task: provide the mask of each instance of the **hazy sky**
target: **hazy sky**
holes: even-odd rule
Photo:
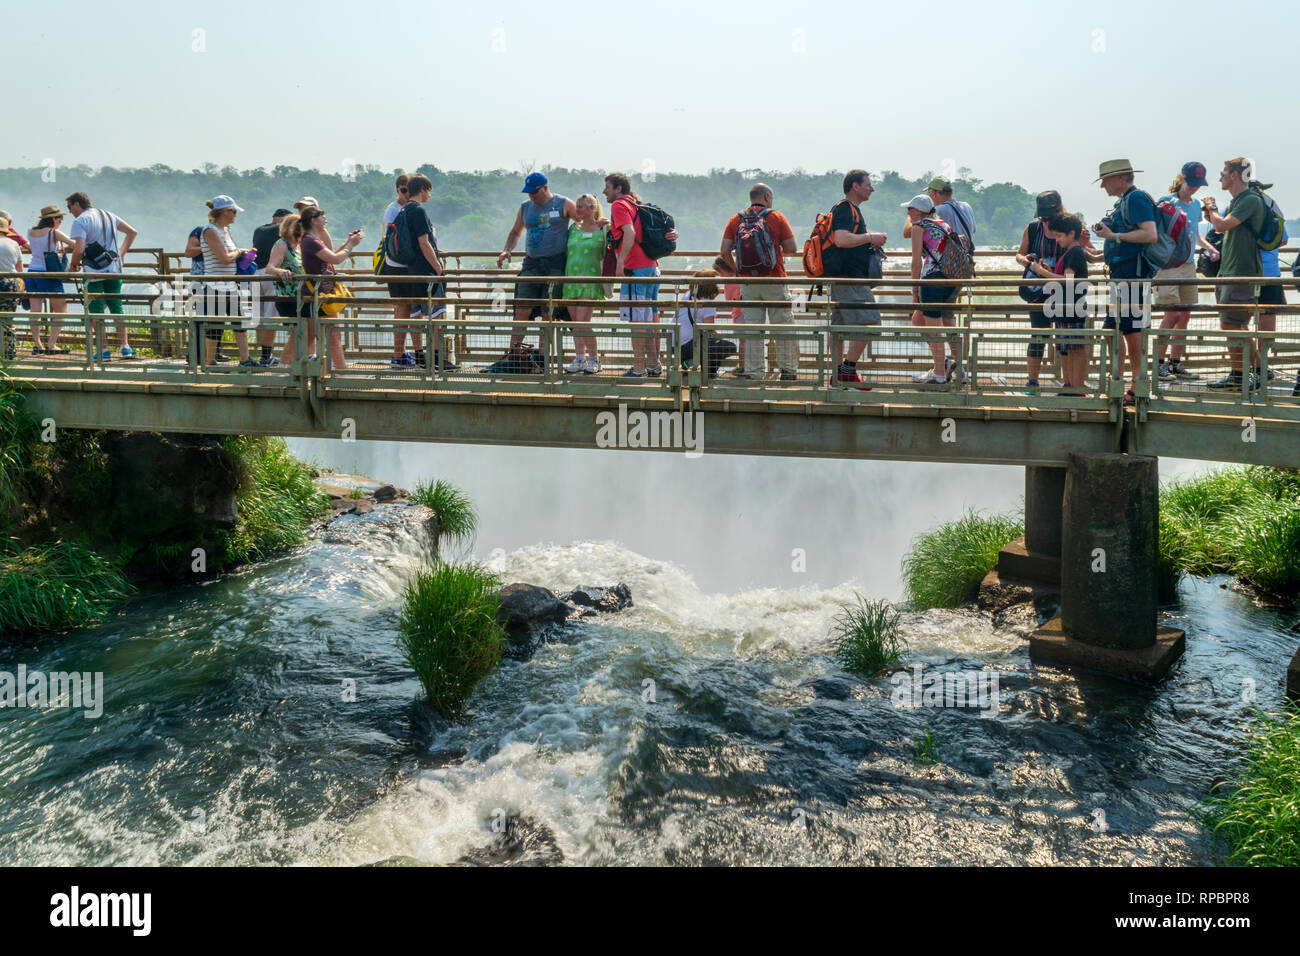
[[[1146,173],[1139,183],[1160,192],[1185,160],[1198,159],[1215,174],[1229,155],[1252,155],[1288,214],[1300,209],[1300,175],[1290,176],[1297,138],[1288,63],[1300,15],[1287,3],[1123,2],[1058,3],[985,0],[923,3],[657,2],[642,4],[321,0],[307,2],[136,0],[119,4],[80,0],[51,5],[7,0],[1,15],[10,85],[0,166],[55,164],[194,167],[205,161],[244,168],[282,164],[337,172],[348,160],[393,168],[432,163],[444,169],[516,168],[537,165],[698,172],[714,167],[897,170],[910,175],[968,167],[980,179],[1062,190],[1068,205],[1093,213],[1109,205],[1093,181],[1099,160],[1125,156]]]

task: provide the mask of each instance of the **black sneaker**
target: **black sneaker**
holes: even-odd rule
[[[660,377],[663,371],[662,366],[656,365],[647,367],[646,374],[649,377]]]
[[[214,362],[217,363],[224,363],[232,361],[232,360],[229,356],[225,356],[219,352],[215,355]]]
[[[1233,371],[1220,380],[1209,382],[1207,388],[1213,390],[1233,390],[1240,391],[1242,387],[1242,373]]]
[[[798,375],[794,371],[782,370],[779,375],[779,381],[798,381]]]

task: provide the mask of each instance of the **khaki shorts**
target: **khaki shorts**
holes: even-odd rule
[[[1216,288],[1216,297],[1219,305],[1253,305],[1258,301],[1257,286],[1243,285],[1220,286]],[[1221,322],[1244,327],[1248,327],[1252,317],[1251,312],[1220,312]]]
[[[1176,267],[1160,270],[1153,280],[1153,306],[1195,306],[1198,302],[1198,290],[1194,284],[1182,285],[1160,285],[1161,279],[1196,279],[1195,262],[1190,262]]]

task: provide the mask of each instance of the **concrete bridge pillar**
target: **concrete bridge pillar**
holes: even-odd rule
[[[1026,466],[1025,471],[1025,545],[1028,552],[1059,559],[1062,553],[1063,506],[1067,472],[1067,468],[1047,466]]]
[[[1065,477],[1060,540],[1061,615],[1037,631],[1031,640],[1031,657],[1038,661],[1076,665],[1132,677],[1158,681],[1184,650],[1183,631],[1157,627],[1159,538],[1158,458],[1119,454],[1073,454]],[[1026,512],[1028,536],[1030,508],[1027,479]]]

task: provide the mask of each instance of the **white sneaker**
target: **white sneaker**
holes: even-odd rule
[[[574,361],[565,367],[564,370],[567,373],[576,373],[583,372],[586,367],[586,362],[581,356],[575,357]]]
[[[953,359],[949,358],[945,360],[945,373],[947,378],[955,380],[959,384],[965,382],[967,374],[964,368],[956,363]]]
[[[583,368],[583,372],[586,374],[595,374],[600,372],[601,366],[597,359],[593,358],[587,359]]]
[[[932,369],[923,376],[914,377],[914,381],[919,384],[947,384],[947,379],[936,375]]]

